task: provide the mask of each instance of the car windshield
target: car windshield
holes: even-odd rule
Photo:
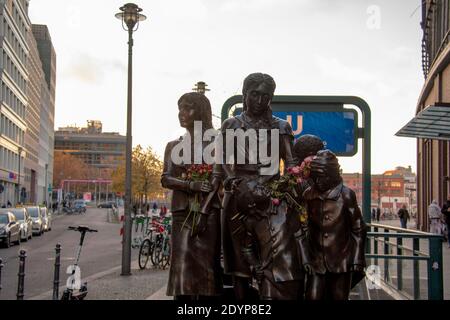
[[[84,201],[76,201],[73,203],[77,206],[79,206],[84,205]]]
[[[5,214],[0,214],[0,224],[7,224],[9,222],[8,219],[7,215]]]
[[[29,211],[30,216],[35,218],[39,217],[39,209],[37,208],[28,208],[28,213]]]
[[[21,209],[12,209],[11,211],[15,216],[17,220],[24,220],[24,211]]]

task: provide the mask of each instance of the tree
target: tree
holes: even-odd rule
[[[163,163],[150,147],[144,149],[139,145],[132,150],[132,193],[135,201],[142,203],[148,202],[149,198],[159,197],[164,194],[164,190],[161,186],[160,181],[163,167]],[[113,191],[124,193],[125,191],[125,159],[122,159],[121,163],[112,175],[113,185]]]
[[[92,168],[80,159],[70,154],[63,151],[55,150],[54,155],[53,186],[59,187],[62,180],[69,179],[89,179],[92,172]]]

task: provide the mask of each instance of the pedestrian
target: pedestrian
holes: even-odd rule
[[[406,209],[406,205],[403,205],[401,209],[399,209],[398,214],[397,212],[399,219],[400,217],[401,228],[407,229],[407,222],[410,218],[408,210]]]
[[[12,205],[10,201],[8,199],[7,203],[7,207],[10,208],[12,207]]]
[[[378,223],[380,220],[381,211],[379,207],[377,207],[376,212],[376,219]]]
[[[450,194],[449,194],[446,202],[443,206],[441,212],[445,218],[445,222],[447,226],[447,234],[448,246],[450,249]]]
[[[428,209],[428,216],[430,220],[430,233],[436,234],[440,235],[442,232],[441,215],[442,217],[441,210],[436,200],[433,200],[429,206]]]
[[[157,209],[158,206],[157,205],[155,201],[153,204],[153,213],[155,213]]]
[[[371,214],[372,218],[373,222],[376,218],[376,209],[374,208],[373,207],[371,213],[372,211],[372,216]]]

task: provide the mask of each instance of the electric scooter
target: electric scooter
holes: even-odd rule
[[[78,265],[80,258],[81,251],[86,233],[89,232],[98,232],[97,230],[91,229],[87,226],[81,226],[74,227],[69,225],[68,230],[71,230],[80,232],[80,240],[79,245],[77,250],[77,254],[75,264],[71,267],[73,267],[72,272],[70,279],[71,282],[64,291],[61,300],[83,300],[86,296],[88,292],[87,289],[87,282],[81,284],[79,289],[75,288],[75,284],[77,275],[76,273],[78,269]]]

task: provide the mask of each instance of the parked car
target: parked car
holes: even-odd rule
[[[75,212],[81,213],[85,213],[86,211],[86,204],[85,200],[79,199],[81,200],[75,200],[74,202],[74,206]]]
[[[21,241],[26,241],[32,238],[32,220],[27,211],[25,208],[2,208],[4,209],[0,209],[0,213],[9,212],[13,213],[19,225],[20,229],[20,235]]]
[[[31,206],[26,208],[33,222],[32,226],[33,234],[40,235],[42,235],[44,231],[44,224],[41,212],[38,206]]]
[[[46,207],[39,207],[41,214],[43,222],[43,227],[44,231],[51,231],[52,216],[51,214]]]
[[[117,207],[115,203],[116,202],[108,201],[110,202],[105,202],[99,203],[97,207],[100,208],[114,208],[112,207],[116,208]]]
[[[15,217],[11,212],[2,212],[0,215],[0,239],[5,247],[9,248],[14,241],[16,244],[20,244],[20,226]]]

